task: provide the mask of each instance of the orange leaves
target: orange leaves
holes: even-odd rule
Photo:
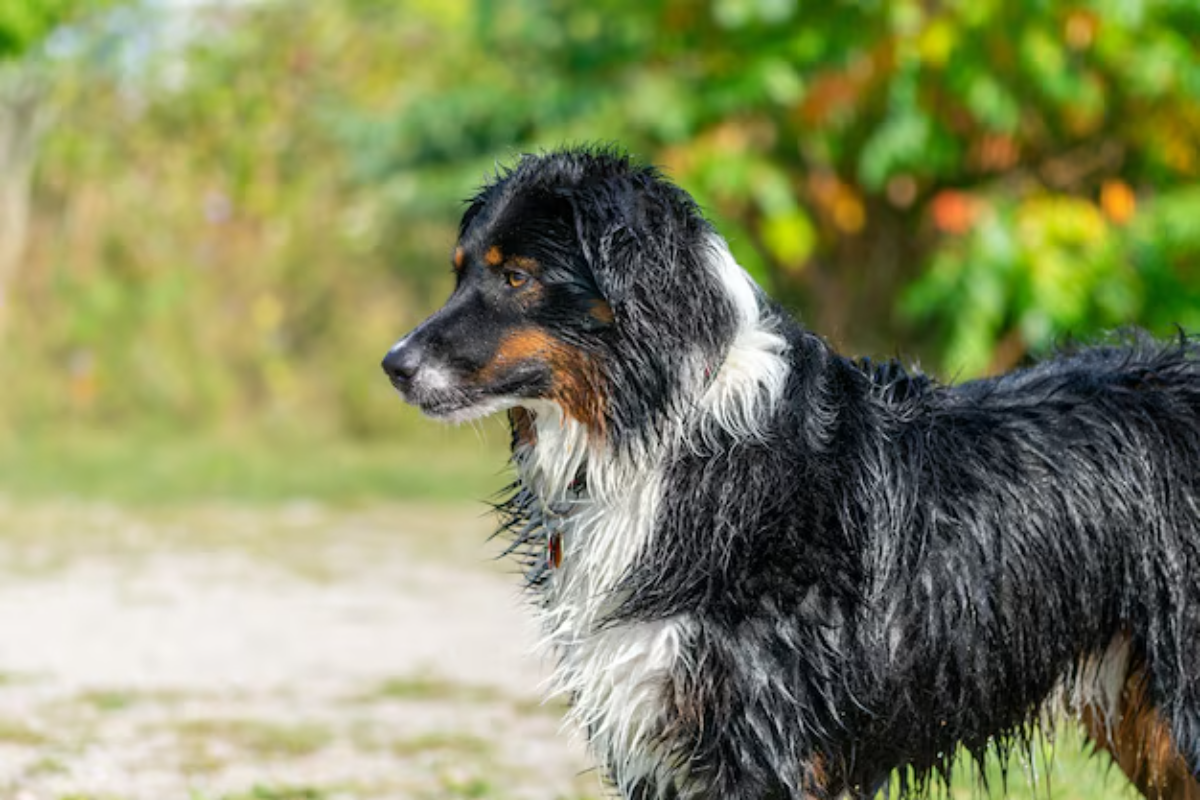
[[[940,192],[930,201],[929,209],[934,225],[939,231],[953,235],[962,235],[970,230],[978,215],[981,203],[970,195],[958,190],[948,189]]]
[[[892,70],[895,57],[891,43],[886,40],[877,44],[871,52],[861,54],[850,64],[849,68],[828,70],[814,76],[805,98],[796,111],[801,125],[821,127],[840,117],[851,115],[858,110],[864,96],[874,85],[886,81]]]
[[[1135,213],[1137,204],[1135,194],[1129,185],[1123,181],[1118,179],[1105,181],[1102,186],[1100,194],[1100,206],[1104,213],[1110,220],[1119,225],[1123,225],[1131,220]]]
[[[851,111],[855,106],[864,85],[850,74],[839,72],[831,72],[817,76],[799,109],[799,114],[804,125],[822,126],[831,118]]]
[[[1091,11],[1076,9],[1068,14],[1064,23],[1064,38],[1068,46],[1073,50],[1080,51],[1088,49],[1092,45],[1101,24],[1098,15]]]
[[[1015,166],[1020,158],[1019,144],[1015,137],[1006,133],[984,133],[972,145],[969,152],[968,163],[981,172],[1003,172]]]
[[[867,223],[866,207],[858,192],[852,185],[842,181],[833,173],[818,173],[811,176],[808,181],[808,190],[816,206],[828,217],[839,232],[851,235],[861,232]]]

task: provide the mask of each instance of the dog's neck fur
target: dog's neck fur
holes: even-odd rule
[[[513,455],[521,486],[533,496],[531,515],[544,532],[547,546],[557,536],[562,562],[552,567],[547,555],[539,605],[545,646],[558,661],[551,690],[572,699],[571,718],[587,733],[596,755],[625,789],[640,779],[660,776],[670,765],[653,754],[653,722],[665,672],[680,668],[691,621],[681,616],[652,622],[612,625],[610,615],[623,601],[621,581],[639,559],[656,557],[653,544],[665,469],[675,452],[712,451],[718,438],[761,439],[782,395],[788,371],[786,339],[765,319],[756,287],[731,257],[723,241],[713,240],[710,267],[735,308],[740,325],[720,365],[715,369],[696,364],[695,391],[675,408],[669,409],[655,436],[615,448],[549,401],[534,401],[524,405],[533,415],[531,436],[516,440]]]
[[[584,614],[568,627],[576,634],[590,632],[624,572],[643,554],[654,527],[663,468],[672,454],[682,448],[695,452],[716,449],[715,440],[725,435],[736,441],[762,439],[783,393],[789,367],[786,357],[788,343],[763,311],[757,287],[733,258],[723,240],[714,236],[710,244],[709,267],[735,309],[739,327],[720,364],[713,368],[698,362],[679,402],[667,410],[654,435],[615,446],[568,415],[555,402],[535,400],[522,403],[532,415],[532,436],[514,438],[513,458],[521,485],[536,498],[535,512],[563,527],[563,567],[554,574],[548,602],[564,614]],[[581,601],[584,608],[570,608]]]

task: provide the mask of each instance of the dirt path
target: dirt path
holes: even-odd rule
[[[530,653],[533,634],[507,566],[488,561],[487,523],[476,510],[390,506],[346,513],[303,505],[267,511],[210,507],[136,513],[92,505],[31,506],[6,504],[0,512],[0,797],[24,800],[168,800],[332,800],[336,798],[582,798],[602,794],[578,744],[559,731],[559,707],[542,702],[543,667]]]

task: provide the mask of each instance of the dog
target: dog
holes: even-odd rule
[[[626,799],[871,797],[883,787],[921,796],[944,781],[959,754],[1008,757],[1031,748],[1048,717],[1065,708],[1149,798],[1200,798],[1200,347],[1183,333],[1168,343],[1131,331],[999,377],[946,385],[896,364],[846,358],[791,317],[753,282],[689,195],[654,169],[610,148],[570,148],[523,157],[488,181],[468,205],[451,258],[457,285],[445,305],[390,349],[382,366],[401,396],[431,417],[460,422],[503,410],[510,420],[516,483],[499,507],[556,663],[553,680],[612,787]]]

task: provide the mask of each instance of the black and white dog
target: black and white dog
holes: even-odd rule
[[[390,350],[382,366],[405,399],[433,417],[462,421],[501,410],[509,414],[517,479],[502,524],[524,564],[557,665],[556,678],[604,771],[624,798],[734,798],[869,797],[900,767],[904,790],[920,793],[945,776],[956,753],[1025,747],[1047,714],[1065,707],[1149,797],[1200,798],[1200,422],[1200,348],[1185,336],[1165,344],[1134,334],[1001,377],[947,387],[895,365],[845,359],[770,301],[739,266],[688,195],[654,171],[610,150],[582,149],[527,156],[481,189],[464,216],[453,260],[458,283],[446,305]]]

